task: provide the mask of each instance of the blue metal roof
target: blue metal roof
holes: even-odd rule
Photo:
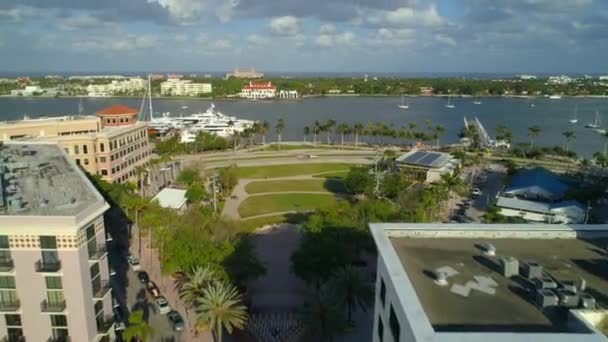
[[[556,200],[562,198],[568,189],[568,186],[560,180],[558,176],[546,169],[538,167],[539,168],[530,169],[519,172],[513,176],[509,185],[505,188],[504,192],[515,195],[527,197],[546,198],[544,199]]]

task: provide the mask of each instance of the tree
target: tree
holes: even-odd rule
[[[344,135],[348,133],[350,130],[350,128],[348,124],[346,123],[342,123],[337,126],[337,131],[340,133],[341,137],[341,145],[344,146]]]
[[[138,256],[141,257],[141,249],[142,251],[141,242],[141,227],[139,227],[139,216],[142,211],[149,205],[149,201],[140,196],[136,195],[133,195],[126,198],[124,202],[124,206],[128,209],[131,214],[131,218],[134,219],[134,225],[138,232]]]
[[[204,290],[208,288],[213,282],[218,281],[215,272],[210,267],[198,265],[185,272],[182,272],[183,275],[176,284],[180,299],[189,307],[195,307],[196,301],[204,295]]]
[[[336,121],[332,119],[328,119],[323,127],[323,129],[326,133],[327,143],[329,146],[331,143],[330,136],[332,131],[336,124]]]
[[[317,120],[315,120],[313,128],[313,132],[314,138],[313,136],[314,142],[315,147],[317,143],[317,135],[322,131],[323,127],[319,121]]]
[[[373,302],[373,296],[374,290],[370,282],[361,271],[350,265],[348,265],[335,272],[329,284],[332,288],[337,300],[342,304],[346,306],[348,322],[351,323],[353,310],[357,307],[365,311]]]
[[[447,190],[448,194],[449,195],[454,188],[461,184],[461,181],[459,177],[453,174],[449,173],[443,173],[445,174],[441,174],[441,186],[442,186]]]
[[[260,126],[259,132],[262,136],[263,141],[263,145],[265,145],[266,136],[270,130],[270,124],[268,121],[264,120]]]
[[[380,183],[380,191],[384,196],[388,198],[393,199],[397,198],[401,192],[405,190],[411,183],[405,180],[403,176],[399,173],[395,172],[392,172],[385,175]]]
[[[351,167],[345,179],[345,184],[346,188],[350,193],[355,194],[371,193],[373,188],[374,182],[374,178],[367,167]]]
[[[238,177],[237,172],[235,167],[228,167],[226,168],[222,168],[219,173],[219,181],[224,192],[225,193],[230,193],[235,186],[238,182]]]
[[[340,305],[336,297],[330,287],[326,286],[310,287],[300,314],[302,320],[306,325],[317,341],[332,341],[334,336],[343,331],[346,326],[346,319],[340,309]]]
[[[567,151],[569,151],[569,149],[571,141],[575,139],[576,138],[575,133],[571,130],[567,130],[563,132],[562,133],[566,140],[565,149]]]
[[[496,140],[503,140],[509,143],[513,142],[512,141],[512,133],[510,129],[504,125],[500,124],[496,126]]]
[[[309,126],[305,126],[303,130],[304,134],[304,143],[306,143],[308,135],[310,135],[310,133],[311,131]]]
[[[276,125],[275,126],[275,131],[277,135],[277,144],[279,151],[281,142],[282,134],[285,127],[285,123],[283,117],[279,118]]]
[[[143,310],[136,310],[131,313],[128,319],[129,326],[123,331],[123,336],[126,341],[130,342],[134,340],[140,342],[147,342],[155,333],[154,328],[150,327],[143,317]]]
[[[230,335],[234,329],[243,329],[247,321],[247,314],[246,307],[241,304],[241,296],[236,288],[229,284],[222,282],[217,282],[212,284],[203,291],[203,296],[196,301],[197,325],[207,326],[214,335],[217,342],[222,342],[222,335],[224,328]]]
[[[542,130],[541,129],[538,125],[535,125],[528,127],[528,136],[530,139],[530,148],[532,148],[534,144],[536,138],[540,136]]]
[[[208,195],[203,185],[199,183],[195,183],[191,185],[190,185],[187,190],[185,196],[189,204],[190,203],[198,203],[203,200],[207,199]]]
[[[438,125],[434,128],[437,146],[440,146],[440,139],[443,134],[444,134],[445,130],[444,126]]]
[[[360,133],[361,135],[363,131],[363,126],[360,122],[356,122],[353,126],[353,132],[355,135],[355,147],[358,147],[359,137]]]
[[[200,182],[201,180],[199,172],[196,168],[192,167],[186,167],[181,170],[177,177],[177,182],[183,185],[188,186],[189,186],[196,182]]]

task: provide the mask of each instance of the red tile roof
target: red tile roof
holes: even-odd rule
[[[245,89],[249,89],[253,90],[258,89],[276,89],[276,86],[273,86],[271,82],[260,83],[256,83],[250,82],[249,85],[246,85],[242,88]]]
[[[103,109],[97,112],[98,115],[113,115],[132,114],[138,114],[139,110],[123,105],[113,105],[111,106]]]

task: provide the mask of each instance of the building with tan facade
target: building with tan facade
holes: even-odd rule
[[[147,123],[137,121],[138,110],[122,105],[115,105],[98,111],[96,116],[62,117],[58,118],[38,119],[9,122],[0,124],[0,136],[3,141],[33,138],[37,140],[52,141],[59,143],[76,163],[89,173],[100,175],[103,179],[112,182],[136,181],[138,169],[148,165],[150,158],[150,146],[147,134]]]
[[[110,207],[85,175],[57,144],[49,142],[15,142],[0,143],[0,214],[0,317],[0,340],[5,341],[45,342],[52,341],[114,341],[112,317],[112,293],[106,246],[106,236],[103,214]]]

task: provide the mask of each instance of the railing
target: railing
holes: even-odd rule
[[[106,296],[111,289],[111,286],[108,280],[104,280],[104,282],[103,280],[98,288],[97,289],[94,285],[93,290],[93,295],[95,300],[101,299]]]
[[[107,334],[114,324],[114,321],[112,316],[105,316],[102,321],[97,321],[97,329],[98,333],[103,335]]]
[[[0,338],[0,342],[26,342],[26,338],[23,336],[16,337],[16,336],[11,337],[7,336],[4,336],[1,340]]]
[[[0,312],[14,312],[19,310],[20,306],[20,301],[17,299],[13,300],[3,301],[0,301]]]
[[[102,259],[103,257],[107,255],[107,248],[105,244],[100,244],[96,246],[96,247],[94,251],[89,250],[89,260],[93,261],[97,261]]]
[[[5,259],[0,259],[0,272],[8,272],[13,270],[14,268],[14,263],[13,259],[9,258],[3,258]]]
[[[66,308],[66,302],[64,301],[53,301],[43,300],[41,303],[41,312],[54,313],[59,312],[63,312]]]
[[[68,336],[64,336],[62,337],[49,337],[47,340],[47,342],[71,342],[71,338]]]
[[[52,262],[39,260],[35,263],[36,272],[48,272],[46,273],[54,272],[58,272],[61,268],[61,261],[56,261]]]

